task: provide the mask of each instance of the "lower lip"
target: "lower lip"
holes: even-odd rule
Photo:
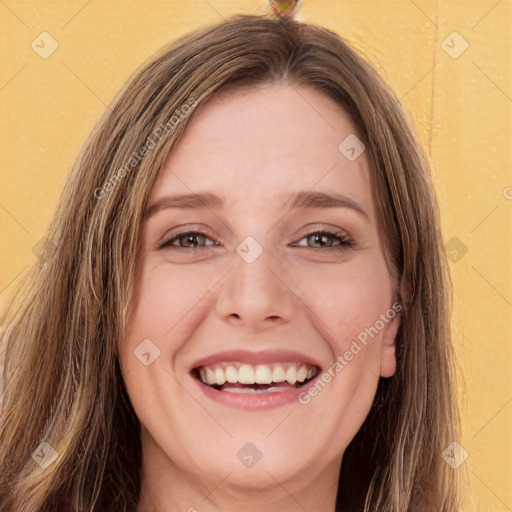
[[[286,390],[266,393],[233,393],[226,391],[220,391],[206,385],[199,380],[193,377],[205,395],[209,398],[221,404],[236,408],[248,410],[265,410],[274,408],[292,403],[297,402],[300,394],[307,392],[310,387],[314,385],[318,374],[316,377],[303,386]]]

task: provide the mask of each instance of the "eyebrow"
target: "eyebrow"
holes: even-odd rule
[[[349,197],[339,194],[330,194],[322,192],[308,191],[301,191],[292,194],[280,203],[281,208],[287,208],[291,210],[298,209],[344,208],[349,208],[359,213],[369,220],[368,216],[364,209],[359,204]],[[202,209],[206,208],[214,210],[219,210],[224,208],[226,202],[224,198],[211,193],[198,193],[163,197],[146,209],[145,217],[148,218],[160,211],[168,208],[189,209]]]
[[[304,191],[302,192],[294,193],[287,199],[281,203],[281,208],[289,208],[290,210],[304,208],[349,208],[361,214],[369,220],[369,217],[361,205],[352,199],[342,194],[329,194],[322,192]]]
[[[211,193],[202,193],[198,194],[191,194],[172,196],[167,196],[160,199],[148,208],[146,209],[145,216],[147,219],[160,211],[168,208],[193,209],[205,208],[218,210],[223,208],[225,203],[224,199]]]

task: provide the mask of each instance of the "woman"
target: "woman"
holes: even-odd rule
[[[450,282],[442,245],[437,208],[427,164],[399,102],[373,69],[334,33],[314,25],[255,16],[237,16],[182,38],[131,78],[89,137],[70,175],[48,233],[49,249],[25,280],[3,316],[5,360],[0,449],[0,503],[2,511],[161,511],[165,510],[456,511],[459,503],[455,473],[440,455],[459,435],[449,325]]]

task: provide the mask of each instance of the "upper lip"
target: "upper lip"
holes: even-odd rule
[[[294,351],[286,350],[267,350],[263,351],[231,350],[229,351],[219,352],[201,359],[197,361],[192,365],[192,369],[221,362],[238,362],[250,364],[266,364],[276,362],[291,362],[304,363],[321,368],[320,363],[309,356]]]

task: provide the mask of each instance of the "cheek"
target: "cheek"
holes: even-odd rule
[[[171,269],[169,265],[161,264],[154,267],[148,265],[142,273],[139,287],[129,321],[126,335],[125,348],[134,347],[144,339],[149,338],[155,340],[161,350],[166,350],[168,355],[178,348],[174,346],[175,333],[183,328],[187,321],[187,316],[191,311],[199,306],[202,299],[208,290],[214,283],[211,273],[199,268],[193,270],[183,269],[178,266]]]
[[[152,270],[145,266],[135,296],[133,307],[127,325],[125,337],[120,347],[120,358],[126,385],[132,399],[145,393],[144,391],[157,386],[154,377],[160,367],[172,368],[173,357],[178,349],[178,341],[174,342],[173,330],[179,328],[181,320],[185,319],[187,310],[192,299],[193,291],[190,286],[186,287],[180,280],[179,275],[168,278],[157,268]]]
[[[336,266],[332,265],[319,266],[312,272],[303,272],[299,279],[295,278],[294,282],[298,283],[300,299],[308,306],[323,323],[325,327],[323,332],[329,340],[333,341],[335,349],[343,349],[347,342],[375,324],[379,319],[381,314],[385,314],[391,306],[392,294],[392,282],[383,258],[368,253],[358,255],[345,263]]]
[[[133,402],[138,403],[140,408],[144,408],[147,401],[148,393],[156,397],[157,389],[169,389],[169,372],[177,373],[177,355],[190,338],[197,326],[197,316],[203,314],[209,300],[206,295],[218,279],[209,268],[199,266],[195,268],[160,264],[152,265],[148,261],[142,271],[130,316],[128,320],[125,338],[120,346],[120,361],[128,392]]]

